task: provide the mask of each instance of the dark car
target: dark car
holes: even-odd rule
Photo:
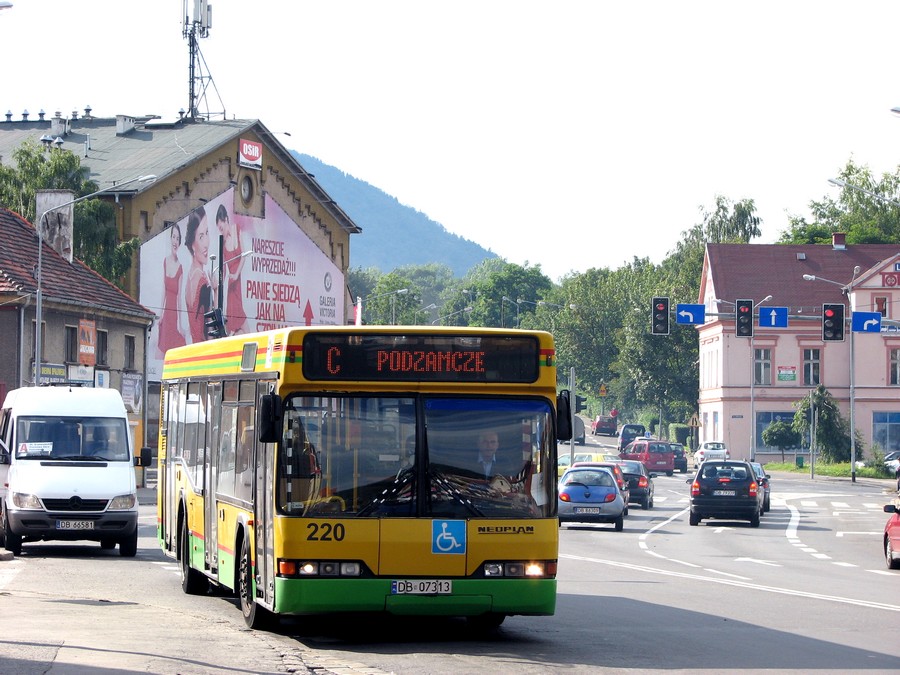
[[[652,479],[656,477],[656,473],[649,473],[643,463],[639,461],[626,460],[619,463],[629,489],[629,502],[640,504],[642,509],[651,509],[654,505],[654,484]]]
[[[623,424],[619,431],[618,450],[620,452],[632,442],[636,438],[646,435],[646,429],[644,425],[638,424],[632,424]]]
[[[764,495],[763,500],[763,511],[767,513],[770,509],[770,475],[766,473],[761,463],[757,462],[752,462],[750,463],[754,470],[757,478],[757,482],[763,490]]]
[[[617,425],[615,417],[602,415],[597,415],[591,424],[591,431],[593,435],[602,435],[615,436],[617,432]]]
[[[578,445],[585,445],[585,427],[584,420],[580,416],[576,415],[574,418],[573,438]]]
[[[686,474],[688,461],[684,446],[679,443],[670,443],[670,447],[673,453],[673,469]]]
[[[885,525],[883,542],[885,559],[886,564],[889,569],[900,569],[900,496],[893,503],[885,506],[883,510],[891,515]]]
[[[691,526],[697,526],[703,518],[718,518],[732,520],[749,520],[751,527],[758,527],[763,509],[763,489],[759,487],[753,467],[746,461],[706,460],[697,472],[693,479],[688,479],[687,483],[691,484],[690,512],[689,521]]]
[[[613,523],[616,531],[622,531],[624,526],[625,502],[612,474],[608,469],[601,467],[572,467],[565,472],[559,483],[558,504],[558,516],[560,524],[570,522]]]

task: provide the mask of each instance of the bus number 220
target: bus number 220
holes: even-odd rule
[[[306,540],[313,541],[343,541],[345,534],[345,529],[343,524],[339,523],[335,524],[327,523],[319,524],[315,523],[311,523],[307,525],[309,532]]]

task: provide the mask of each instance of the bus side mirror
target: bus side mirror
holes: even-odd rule
[[[135,457],[135,466],[144,467],[149,467],[152,463],[152,451],[150,447],[144,447],[140,449],[140,455]]]
[[[282,422],[283,404],[281,397],[273,392],[260,397],[259,403],[257,409],[257,422],[256,427],[259,431],[258,441],[262,443],[275,443],[280,439]]]
[[[557,418],[556,422],[557,432],[557,440],[562,441],[567,441],[572,439],[572,416],[569,390],[561,390],[557,397]]]

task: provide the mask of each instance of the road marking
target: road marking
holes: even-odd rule
[[[836,509],[842,509],[846,510],[851,508],[849,504],[845,502],[831,502],[832,507]]]
[[[857,567],[857,565],[851,563],[835,561],[833,564],[844,567]]]
[[[704,571],[741,580],[750,581],[752,578],[737,575],[728,573],[710,568],[704,568]]]
[[[808,507],[816,508],[818,506],[817,502],[813,501],[805,500],[801,500],[801,506]]]
[[[862,600],[840,596],[809,592],[779,587],[750,583],[737,579],[726,579],[697,574],[666,570],[616,561],[565,554],[560,554],[560,558],[568,559],[607,565],[657,575],[715,583],[745,588],[778,594],[822,600],[838,603],[897,612],[900,612],[900,605],[896,605]],[[879,570],[869,570],[881,574],[890,574]]]
[[[735,559],[736,562],[750,562],[764,565],[781,567],[782,565],[772,561],[757,559],[746,557],[740,557]]]
[[[831,556],[821,553],[813,553],[812,556],[818,559],[826,559],[830,560]]]
[[[5,589],[9,583],[11,583],[21,570],[24,564],[18,559],[13,559],[12,561],[0,568],[0,590]]]
[[[875,535],[880,536],[884,533],[880,531],[837,531],[836,534],[837,537],[842,537],[846,534],[847,535]]]

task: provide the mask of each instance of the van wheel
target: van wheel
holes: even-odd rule
[[[100,542],[101,550],[110,550],[115,548],[116,544],[115,540],[109,539],[102,539]]]
[[[190,546],[188,528],[186,523],[186,519],[183,519],[180,528],[180,564],[182,587],[184,593],[191,595],[201,594],[206,591],[205,577],[190,566]]]
[[[670,470],[668,471],[666,471],[666,475],[670,477],[673,476],[674,472],[675,471]]]
[[[135,557],[137,551],[138,541],[138,533],[136,528],[134,534],[124,539],[119,541],[119,551],[121,557]]]
[[[20,535],[13,533],[10,527],[8,516],[4,509],[4,548],[15,556],[21,555],[22,539]]]

